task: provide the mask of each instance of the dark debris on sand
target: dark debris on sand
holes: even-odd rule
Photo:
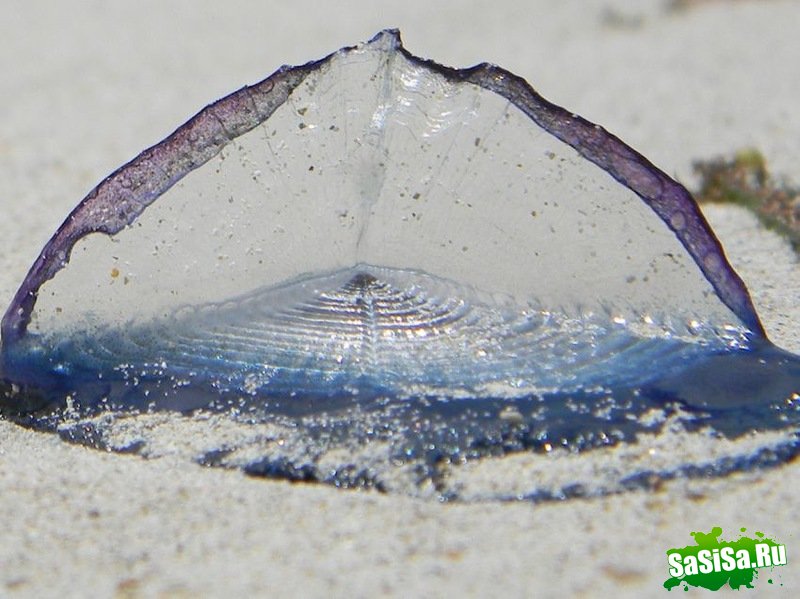
[[[791,243],[795,251],[800,251],[800,188],[789,185],[786,181],[773,177],[769,172],[763,155],[755,149],[745,149],[737,152],[731,157],[718,157],[707,160],[698,160],[693,162],[693,169],[700,178],[700,186],[695,192],[696,199],[700,202],[731,203],[743,206],[751,210],[757,215],[764,226],[786,237]]]

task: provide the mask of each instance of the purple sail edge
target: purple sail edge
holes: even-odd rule
[[[546,131],[572,147],[588,160],[605,170],[618,181],[638,195],[676,235],[713,287],[721,301],[752,331],[761,336],[766,336],[746,287],[725,256],[722,246],[688,190],[618,138],[601,127],[544,99],[523,79],[495,65],[483,64],[472,68],[465,79],[506,98]]]
[[[349,52],[356,47],[346,47],[321,59],[299,66],[283,66],[261,82],[243,88],[207,106],[161,142],[147,149],[108,176],[81,201],[46,245],[28,273],[2,320],[0,332],[5,343],[16,341],[25,334],[41,286],[68,264],[73,246],[81,238],[95,231],[111,235],[132,224],[146,207],[186,175],[218,154],[227,143],[259,125],[287,100],[293,91],[308,75],[321,67],[336,54]],[[511,102],[542,128],[577,151],[639,196],[676,235],[713,287],[721,301],[757,336],[765,338],[765,333],[744,283],[729,264],[721,246],[688,190],[605,129],[544,99],[523,79],[495,65],[484,63],[465,69],[456,69],[414,56],[402,47],[399,30],[384,30],[367,43],[388,42],[387,49],[400,52],[409,60],[433,70],[450,79],[467,82],[495,93]]]

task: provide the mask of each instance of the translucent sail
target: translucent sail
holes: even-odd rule
[[[222,400],[264,408],[272,401],[324,411],[328,404],[307,403],[319,397],[358,397],[414,404],[423,398],[530,401],[533,397],[639,393],[642,389],[703,405],[726,403],[722,391],[699,395],[686,373],[701,380],[728,368],[727,356],[747,356],[743,377],[755,377],[751,352],[769,345],[744,287],[687,191],[603,129],[545,101],[521,79],[491,64],[456,71],[408,54],[395,31],[384,31],[370,41],[300,67],[285,67],[264,81],[212,104],[169,137],[105,179],[73,212],[39,257],[2,321],[5,377],[51,400],[69,394],[86,406],[111,402],[118,408],[201,408]],[[795,375],[781,375],[776,389],[756,401],[779,400],[794,388]]]

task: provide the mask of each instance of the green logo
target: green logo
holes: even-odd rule
[[[727,583],[732,589],[753,588],[753,580],[759,576],[758,569],[769,568],[771,572],[775,566],[782,566],[786,564],[786,552],[785,545],[780,544],[759,532],[755,533],[756,540],[743,535],[734,541],[725,541],[718,539],[722,533],[721,527],[714,527],[710,533],[692,532],[696,545],[666,550],[670,577],[664,583],[664,587],[669,590],[683,583],[686,591],[689,586],[700,587],[715,591],[721,588]],[[772,578],[768,578],[768,583],[773,584]],[[746,528],[740,528],[742,533],[746,532]]]

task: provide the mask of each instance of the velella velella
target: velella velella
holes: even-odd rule
[[[719,473],[778,463],[796,452],[800,360],[769,342],[748,293],[688,191],[614,136],[543,98],[519,77],[488,63],[458,71],[415,56],[404,48],[396,31],[383,31],[367,43],[345,48],[313,63],[285,68],[208,106],[168,137],[107,177],[75,209],[39,255],[2,320],[2,412],[24,424],[55,430],[67,439],[151,456],[178,450],[203,463],[243,468],[253,474],[458,498],[547,497],[601,493],[682,475]],[[692,443],[695,438],[708,443],[694,453],[656,459],[642,448]],[[501,483],[489,471],[508,455],[521,462],[525,476]],[[551,464],[559,447],[571,458],[568,469]],[[609,448],[627,457],[608,461]]]

